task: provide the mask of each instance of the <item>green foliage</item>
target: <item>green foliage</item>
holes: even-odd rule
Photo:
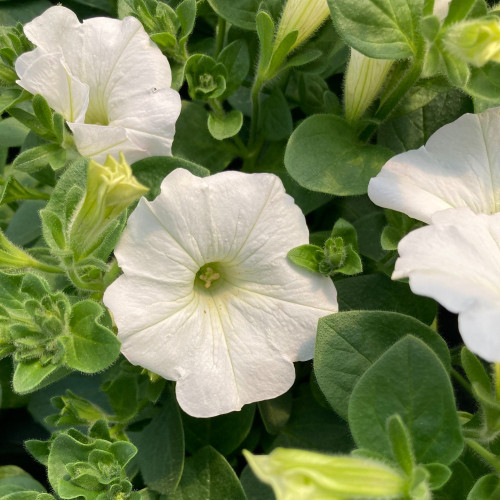
[[[288,172],[300,185],[310,190],[341,196],[362,194],[366,193],[369,180],[376,175],[383,165],[392,155],[390,151],[381,147],[361,143],[356,134],[342,118],[331,115],[315,115],[302,122],[292,135],[288,143],[285,155],[285,165]]]
[[[65,375],[71,370],[93,373],[104,369],[114,362],[119,352],[119,342],[109,327],[109,322],[101,306],[95,302],[86,300],[71,304],[66,295],[61,292],[52,293],[48,284],[45,280],[33,274],[15,275],[0,274],[2,306],[0,312],[0,353],[2,357],[12,355],[15,365],[13,380],[14,390],[19,393],[30,392]]]
[[[417,53],[420,37],[419,25],[423,7],[423,2],[418,0],[361,0],[355,3],[345,0],[328,0],[334,24],[339,32],[351,46],[360,52],[370,57],[385,59],[402,59],[410,57]]]
[[[87,436],[74,429],[59,434],[50,442],[47,465],[49,482],[56,493],[63,499],[105,500],[107,498],[123,498],[129,500],[140,500],[140,493],[132,491],[132,485],[128,478],[126,470],[127,465],[137,452],[135,446],[125,441],[117,441],[113,442],[106,436],[99,432],[96,423]]]
[[[454,461],[461,454],[463,447],[463,440],[450,381],[441,361],[425,343],[413,336],[406,336],[395,344],[376,361],[362,376],[356,384],[350,398],[348,412],[350,429],[357,445],[389,457],[393,456],[388,435],[384,424],[388,418],[395,414],[399,414],[406,426],[413,443],[416,462],[421,463],[436,463],[448,464]],[[433,435],[433,440],[429,443],[425,437]]]
[[[295,264],[326,276],[332,276],[338,273],[346,275],[358,274],[362,272],[362,263],[358,253],[359,250],[356,230],[352,225],[343,219],[339,219],[335,224],[330,237],[326,240],[323,248],[310,244],[297,247],[289,251],[287,255],[288,259]]]
[[[434,350],[446,368],[450,367],[449,353],[445,343],[432,329],[415,319],[398,313],[369,311],[351,311],[334,314],[320,319],[318,330],[314,362],[314,370],[319,386],[332,408],[346,419],[349,401],[360,379],[392,345],[410,334],[421,339]]]

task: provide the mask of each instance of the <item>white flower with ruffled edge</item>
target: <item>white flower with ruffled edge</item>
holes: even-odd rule
[[[177,169],[166,177],[161,186],[161,193],[152,203],[142,199],[129,219],[115,254],[124,273],[105,291],[104,302],[111,311],[117,326],[123,354],[132,362],[176,382],[176,392],[180,406],[194,417],[209,417],[237,410],[245,404],[277,397],[292,386],[295,376],[293,362],[312,359],[318,318],[337,311],[336,292],[332,280],[294,266],[285,258],[290,249],[308,242],[308,231],[303,213],[286,193],[279,178],[271,174],[246,174],[239,172],[224,172],[205,178],[199,178],[182,169]]]
[[[434,298],[452,312],[459,314],[459,329],[465,343],[470,350],[490,362],[500,362],[500,335],[498,329],[500,322],[500,214],[489,215],[475,214],[467,208],[445,210],[432,216],[431,225],[413,231],[401,240],[398,247],[400,257],[396,263],[393,279],[409,278],[410,286],[414,293]]]
[[[476,213],[492,214],[500,211],[500,108],[493,108],[479,114],[465,114],[456,121],[441,128],[431,136],[426,145],[417,150],[410,151],[397,155],[386,163],[379,174],[370,181],[368,192],[370,198],[377,205],[404,213],[414,218],[430,224],[433,213],[452,208],[467,207]]]
[[[19,77],[18,84],[33,94],[41,94],[55,111],[62,114],[73,133],[77,149],[83,156],[90,157],[101,163],[110,155],[118,159],[118,153],[122,151],[130,164],[147,156],[170,155],[176,120],[180,112],[180,98],[178,93],[171,88],[171,71],[167,59],[152,42],[139,21],[131,16],[121,20],[99,17],[86,20],[81,24],[73,12],[61,6],[53,6],[23,27],[26,35],[37,48],[20,56],[16,61],[15,68]]]

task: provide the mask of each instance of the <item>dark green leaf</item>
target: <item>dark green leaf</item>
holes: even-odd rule
[[[450,380],[440,360],[426,344],[415,337],[408,335],[394,345],[375,362],[364,374],[354,388],[350,399],[348,412],[350,428],[356,443],[360,447],[369,449],[388,457],[392,455],[385,427],[386,418],[399,413],[411,436],[417,463],[435,462],[445,464],[451,463],[461,454],[464,444]]]
[[[450,360],[448,348],[440,336],[426,325],[411,317],[392,312],[350,311],[335,314],[321,318],[319,322],[314,361],[314,369],[318,384],[332,407],[341,417],[346,418],[350,396],[359,379],[378,359],[391,346],[406,335],[411,334],[423,340],[432,347],[446,368],[450,368]]]

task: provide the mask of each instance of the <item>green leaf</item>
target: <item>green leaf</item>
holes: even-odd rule
[[[369,180],[378,173],[387,160],[394,154],[387,149],[371,145],[365,145],[358,140],[357,135],[342,118],[332,115],[315,115],[306,119],[293,133],[288,143],[285,155],[285,166],[290,175],[302,186],[310,190],[341,196],[357,195],[366,193]]]
[[[226,0],[209,0],[210,5],[218,15],[230,23],[240,28],[248,30],[255,30],[256,28],[255,21],[261,0],[234,0],[230,2]]]
[[[181,481],[176,491],[172,496],[172,500],[220,500],[224,499],[239,500],[247,500],[241,485],[235,473],[224,457],[211,447],[208,446],[203,448],[186,460],[184,470]]]
[[[287,257],[290,261],[297,265],[318,273],[319,271],[319,264],[323,259],[324,255],[323,250],[321,247],[314,245],[307,244],[294,248],[288,252]]]
[[[162,399],[160,411],[138,435],[135,441],[138,448],[138,460],[142,475],[147,486],[156,491],[170,497],[174,492],[181,479],[184,463],[184,434],[179,409],[173,392],[169,388]]]
[[[26,138],[26,137],[29,132],[28,128],[13,117],[10,117],[0,121],[0,147],[14,147],[21,146]]]
[[[184,69],[186,79],[188,83],[188,89],[190,97],[194,100],[200,100],[204,101],[217,98],[222,96],[226,89],[226,85],[227,71],[223,64],[219,63],[209,56],[202,54],[193,54],[187,61]]]
[[[262,401],[258,403],[259,412],[267,432],[271,434],[277,434],[286,424],[290,418],[292,405],[292,400],[291,393],[289,392],[271,400]]]
[[[273,54],[273,46],[275,31],[275,26],[273,21],[267,12],[261,11],[257,13],[256,22],[257,34],[259,39],[260,45],[259,68],[260,71],[265,72],[269,65]]]
[[[464,90],[472,96],[493,102],[497,102],[499,98],[500,88],[500,63],[490,62],[479,68],[472,67],[471,70],[470,77]]]
[[[388,436],[390,443],[393,456],[398,464],[405,473],[410,476],[416,464],[414,459],[411,440],[408,430],[399,415],[395,414],[388,418],[386,426]]]
[[[260,124],[263,136],[270,141],[276,141],[288,139],[293,130],[293,124],[292,115],[287,101],[280,89],[274,88],[269,96],[265,94],[261,96],[261,107],[262,111],[260,115]]]
[[[4,89],[6,90],[1,90],[0,95],[0,112],[2,113],[7,110],[18,102],[22,99],[23,91],[20,89]]]
[[[369,274],[336,281],[336,286],[340,311],[360,310],[387,311],[397,312],[408,316],[412,316],[428,325],[432,324],[436,316],[438,306],[434,300],[424,297],[414,295],[411,291],[408,284],[400,282],[393,281],[384,274]]]
[[[18,363],[16,366],[12,382],[14,391],[20,394],[25,394],[37,389],[40,389],[49,384],[66,376],[69,372],[69,370],[57,365],[49,364],[44,366],[37,360],[24,363]]]
[[[374,365],[383,353],[407,334],[411,334],[423,340],[434,350],[447,370],[450,368],[450,356],[446,344],[438,334],[426,325],[411,317],[391,312],[365,311],[350,311],[335,314],[319,319],[314,361],[314,370],[318,384],[329,403],[340,416],[347,419],[349,399],[361,376]]]
[[[191,453],[206,445],[210,445],[224,455],[227,455],[234,451],[244,440],[248,436],[254,420],[255,409],[255,405],[245,405],[240,412],[233,412],[215,417],[203,419],[192,417],[184,413],[182,414],[184,426],[186,443],[186,449]]]
[[[71,368],[87,373],[94,373],[106,369],[116,360],[119,354],[121,344],[113,332],[99,323],[99,318],[105,314],[101,306],[96,302],[89,300],[84,300],[73,305],[69,325],[69,333],[60,337],[65,349],[65,363]]]
[[[209,169],[212,174],[224,170],[235,156],[234,150],[227,146],[226,143],[214,139],[207,129],[208,113],[200,103],[183,101],[181,114],[176,124],[176,137],[172,149],[173,155],[187,160],[203,166]]]
[[[350,428],[357,445],[389,457],[392,455],[384,424],[387,418],[395,414],[399,414],[407,427],[412,439],[416,459],[418,463],[435,462],[445,464],[451,463],[462,453],[463,441],[450,380],[440,360],[426,344],[415,337],[408,335],[394,345],[369,368],[355,386],[350,399],[348,412]]]
[[[20,153],[15,159],[13,163],[14,167],[22,171],[29,173],[34,172],[48,165],[52,156],[60,151],[62,149],[59,145],[51,143],[40,146],[38,146]]]
[[[295,448],[335,453],[348,453],[353,446],[347,424],[329,409],[319,403],[314,397],[308,384],[300,386],[300,394],[293,399],[291,415],[285,426],[280,431],[270,446],[263,450],[267,452],[277,447]]]
[[[360,52],[370,57],[382,59],[404,59],[416,54],[419,41],[419,23],[422,15],[423,1],[419,0],[358,0],[354,3],[350,0],[327,0],[332,14],[332,19],[339,33],[346,42]]]
[[[4,466],[0,466],[0,489],[3,491],[6,486],[12,486],[26,490],[31,490],[39,492],[45,492],[45,488],[29,474],[22,469],[14,465],[8,465]]]
[[[140,183],[150,188],[150,190],[146,195],[147,200],[153,200],[160,192],[160,187],[164,178],[174,170],[178,168],[183,168],[200,177],[205,177],[210,175],[210,171],[204,167],[185,159],[176,157],[158,156],[160,157],[151,157],[145,158],[134,163],[131,167],[134,175]]]
[[[477,384],[487,393],[492,393],[492,386],[490,378],[483,365],[477,356],[476,356],[465,347],[463,347],[461,351],[461,360],[462,366],[466,373],[468,380],[473,384]]]
[[[37,94],[33,97],[32,102],[33,108],[35,115],[42,125],[49,130],[52,130],[54,124],[51,109],[44,97],[39,94]]]
[[[260,481],[254,474],[251,468],[247,465],[244,469],[240,477],[240,480],[248,500],[275,500],[275,496],[271,487],[268,485]]]
[[[498,476],[494,474],[488,474],[488,475],[481,477],[474,486],[467,497],[467,500],[492,500],[498,497],[500,493],[500,480]]]
[[[243,82],[248,74],[250,67],[250,61],[248,48],[244,40],[238,39],[226,46],[221,52],[217,60],[218,62],[223,64],[227,72],[226,89],[224,93],[222,94],[221,99],[225,99],[236,91]]]
[[[436,463],[428,464],[424,466],[429,474],[429,488],[432,490],[439,490],[447,483],[451,476],[452,472],[450,468],[442,464]]]
[[[243,114],[238,110],[233,110],[222,117],[217,115],[213,112],[210,113],[208,119],[208,129],[214,138],[220,141],[235,136],[240,131],[243,124]]]
[[[51,3],[47,0],[25,0],[21,3],[16,0],[11,0],[0,3],[0,25],[15,25],[19,22],[26,23],[44,12],[47,8],[51,7]]]

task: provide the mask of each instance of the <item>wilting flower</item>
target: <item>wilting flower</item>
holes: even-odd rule
[[[274,47],[278,47],[280,42],[291,32],[297,30],[298,34],[297,39],[290,50],[292,50],[302,43],[314,33],[330,14],[327,0],[288,0],[282,14],[277,33]]]
[[[313,500],[324,499],[347,500],[353,498],[382,498],[386,499],[395,498],[401,498],[407,488],[407,479],[387,465],[371,460],[348,456],[332,456],[303,450],[276,448],[268,455],[256,456],[244,450],[244,454],[253,471],[260,480],[272,486],[277,500]]]
[[[18,84],[33,94],[40,93],[55,111],[62,114],[73,132],[76,146],[81,154],[101,162],[110,154],[117,157],[119,150],[123,152],[130,163],[151,155],[170,155],[176,120],[180,112],[180,98],[177,92],[170,88],[171,72],[168,61],[151,41],[138,20],[131,17],[120,20],[100,17],[86,20],[81,24],[73,12],[63,7],[54,6],[24,26],[25,35],[38,47],[34,50],[23,54],[17,59],[15,67],[19,77]]]
[[[371,180],[368,189],[369,196],[375,204],[405,213],[414,218],[430,224],[433,213],[450,208],[467,207],[475,213],[491,214],[500,211],[500,143],[498,139],[500,135],[500,108],[493,108],[479,114],[465,114],[456,121],[441,128],[420,149],[410,151],[397,155],[386,163],[379,174]]]
[[[459,314],[459,329],[465,343],[469,349],[490,362],[500,362],[500,336],[497,331],[500,320],[500,214],[489,215],[475,214],[466,208],[447,210],[433,215],[431,225],[415,230],[400,241],[398,248],[400,256],[396,263],[393,279],[409,277],[410,287],[414,293],[434,298],[451,311]]]
[[[308,231],[303,214],[284,190],[279,178],[270,174],[245,174],[238,172],[226,172],[202,179],[178,168],[164,179],[159,196],[152,203],[142,199],[130,218],[115,253],[124,274],[105,291],[104,303],[110,308],[117,326],[123,353],[130,361],[177,383],[176,390],[179,403],[186,412],[197,417],[208,417],[240,409],[246,403],[273,398],[283,393],[292,385],[295,376],[293,361],[312,359],[318,318],[337,311],[336,292],[331,280],[299,268],[287,261],[286,254],[290,249],[308,242]]]

